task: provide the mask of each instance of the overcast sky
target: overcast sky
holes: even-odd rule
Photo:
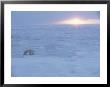
[[[54,24],[56,22],[68,19],[77,17],[87,19],[94,19],[99,20],[100,18],[100,12],[98,11],[12,11],[11,16],[11,18],[12,22],[11,20],[12,25],[22,26],[31,25],[45,25]]]

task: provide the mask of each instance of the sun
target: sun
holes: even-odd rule
[[[86,19],[75,17],[76,18],[71,18],[57,22],[57,24],[63,24],[72,25],[76,25],[89,24],[99,24],[101,22],[99,20],[95,19]]]
[[[85,21],[83,19],[79,18],[70,18],[72,19],[63,20],[65,21],[60,21],[59,24],[65,24],[74,25],[85,24]]]
[[[74,25],[82,24],[85,22],[83,21],[82,20],[78,18],[74,18],[74,19],[68,21],[69,24],[76,24]]]

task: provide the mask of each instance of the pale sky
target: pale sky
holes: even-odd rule
[[[100,18],[100,12],[98,11],[12,11],[11,17],[12,19],[12,25],[22,26],[31,25],[42,25],[57,24],[57,23],[61,24],[59,23],[64,24],[62,23],[67,24],[71,24],[75,22],[78,21],[80,24],[85,22],[86,24],[88,19],[90,23],[95,22],[93,23],[97,22],[95,23],[99,22]],[[80,21],[81,20],[77,20],[75,19],[75,20],[74,22],[74,18],[78,18],[80,19],[84,19]]]

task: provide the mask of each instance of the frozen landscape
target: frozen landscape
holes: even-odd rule
[[[18,26],[12,26],[12,34],[11,38],[12,48],[11,70],[11,72],[12,77],[99,77],[100,75],[100,28],[99,24],[89,24],[85,25],[38,25]],[[29,49],[33,50],[33,55],[24,55],[24,52]]]

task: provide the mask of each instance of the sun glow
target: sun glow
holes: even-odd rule
[[[87,24],[99,24],[99,20],[95,19],[86,19],[76,18],[72,18],[70,19],[64,20],[56,23],[61,24],[65,24],[74,25]]]
[[[74,18],[74,19],[66,21],[67,23],[72,24],[77,24],[75,25],[79,24],[83,24],[85,22],[83,20],[76,18]]]

